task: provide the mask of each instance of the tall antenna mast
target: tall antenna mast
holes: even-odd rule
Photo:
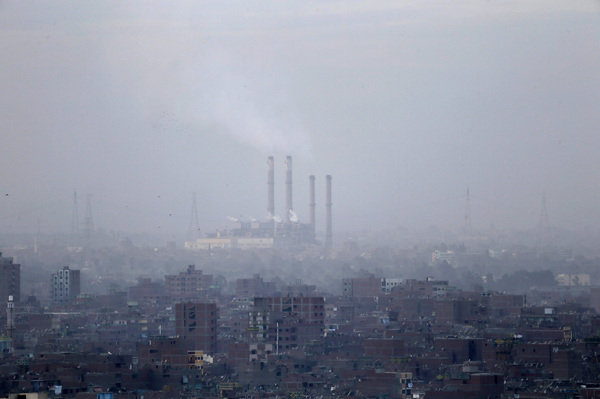
[[[545,192],[542,195],[542,200],[540,216],[537,227],[536,236],[536,240],[535,244],[537,249],[550,243],[550,239],[552,235],[552,230],[550,226],[548,217]]]
[[[540,217],[538,224],[538,229],[542,232],[546,232],[550,231],[550,227],[547,210],[545,191],[542,195],[542,203]]]
[[[469,188],[467,188],[466,200],[465,209],[464,221],[463,234],[465,240],[470,237],[472,237],[471,211],[470,202],[470,197]]]
[[[77,194],[75,190],[73,197],[73,205],[71,231],[71,235],[72,245],[77,245],[79,240],[79,228],[78,211]]]
[[[39,247],[40,229],[40,221],[38,217],[36,227],[36,234],[34,238],[34,253],[38,254]]]
[[[188,241],[196,240],[196,239],[200,238],[200,231],[198,215],[197,211],[197,207],[196,192],[193,192],[192,203],[192,207],[191,211],[190,222],[187,235]]]
[[[286,160],[286,178],[285,182],[286,186],[286,215],[285,220],[288,225],[291,221],[291,217],[293,210],[293,202],[292,189],[293,185],[292,172],[292,157],[287,155]]]
[[[92,237],[93,229],[94,231],[93,222],[91,204],[91,194],[88,194],[86,204],[86,210],[84,224],[84,228],[86,243],[89,246],[91,246]]]
[[[332,234],[332,191],[331,187],[332,183],[332,175],[326,175],[326,224],[325,247],[327,250],[331,250],[333,245]]]

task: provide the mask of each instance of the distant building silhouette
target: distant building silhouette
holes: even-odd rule
[[[196,270],[194,265],[189,265],[186,271],[181,272],[177,275],[165,275],[165,294],[175,301],[180,301],[193,300],[206,295],[213,280],[213,276],[204,274],[202,270]]]
[[[66,265],[63,269],[58,271],[52,275],[51,292],[52,302],[56,304],[63,303],[68,303],[79,296],[81,283],[80,270],[72,270]]]
[[[20,264],[15,264],[12,257],[3,257],[0,252],[0,298],[2,298],[2,303],[8,299],[12,294],[14,302],[20,302]]]

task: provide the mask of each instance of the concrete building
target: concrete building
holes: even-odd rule
[[[80,289],[81,283],[80,270],[72,270],[66,265],[63,269],[58,271],[52,275],[51,288],[51,292],[52,302],[56,304],[65,303],[69,303],[80,295]]]
[[[251,278],[236,279],[236,289],[235,293],[237,299],[251,299],[255,297],[264,297],[272,295],[275,293],[276,287],[274,282],[265,282],[260,274],[256,274]]]
[[[20,302],[20,264],[15,264],[12,257],[3,257],[0,252],[0,276],[3,276],[0,279],[0,298],[3,304],[12,294],[14,302]]]
[[[412,391],[412,373],[402,372],[396,372],[384,371],[380,369],[369,369],[361,372],[361,376],[356,383],[356,390],[359,397],[366,397],[373,398],[377,397],[406,399],[413,398]]]
[[[522,295],[501,293],[494,293],[489,296],[489,306],[490,314],[494,317],[504,317],[510,315],[520,315],[522,306],[523,308],[526,303],[526,296]]]
[[[255,249],[266,249],[273,248],[274,244],[274,239],[271,237],[217,237],[201,238],[194,241],[184,243],[186,249],[195,251],[206,250],[216,250],[223,249],[227,250],[232,249],[248,250]]]
[[[560,274],[555,277],[555,279],[560,286],[590,286],[590,274]]]
[[[156,281],[153,281],[149,278],[138,278],[137,285],[129,287],[127,297],[129,301],[136,302],[141,307],[146,309],[152,306],[158,306],[162,305],[166,306],[170,301],[165,293],[165,289],[164,284]]]
[[[195,241],[185,243],[185,248],[191,250],[197,251],[200,250],[223,249],[232,249],[234,245],[234,237],[214,237],[212,238],[202,238]]]
[[[296,283],[288,285],[281,287],[281,292],[282,296],[296,297],[299,296],[313,296],[317,295],[316,292],[316,285],[303,284],[301,280],[297,279]]]
[[[177,303],[175,307],[175,326],[176,334],[185,341],[188,349],[205,351],[203,353],[214,354],[217,350],[217,332],[218,310],[217,305],[213,303],[185,302],[187,303]]]
[[[275,343],[276,352],[299,347],[310,341],[323,339],[325,311],[324,307],[325,299],[321,297],[313,297],[277,297],[255,298],[253,310],[249,314],[249,330],[251,340]]]
[[[451,399],[480,398],[499,399],[503,397],[504,389],[504,377],[502,374],[486,373],[480,373],[466,374],[455,375],[443,380],[444,389],[427,391],[425,397],[429,399]]]
[[[404,340],[400,339],[375,339],[366,339],[363,343],[365,356],[388,361],[391,359],[402,357],[405,353]]]
[[[177,275],[165,275],[165,294],[173,300],[176,301],[182,301],[193,300],[205,296],[213,280],[213,276],[204,274],[202,270],[196,270],[194,265],[189,265],[186,271],[181,272]]]
[[[171,367],[178,369],[189,368],[188,361],[187,346],[183,339],[176,337],[157,336],[150,339],[146,342],[141,342],[138,346],[138,361],[139,367],[155,367],[167,364]]]
[[[451,265],[455,265],[456,263],[456,256],[455,252],[451,251],[441,251],[437,250],[432,253],[432,263],[435,264],[440,263],[445,261],[446,262]]]
[[[397,286],[402,285],[403,281],[403,279],[395,278],[386,278],[384,282],[386,284],[383,288],[385,292],[391,292],[393,288]]]
[[[372,275],[358,278],[343,279],[343,291],[345,296],[356,297],[377,297],[382,296],[385,285],[385,280],[381,278],[376,278]]]

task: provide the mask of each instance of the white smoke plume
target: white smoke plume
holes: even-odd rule
[[[202,134],[226,134],[267,154],[279,152],[292,153],[307,157],[311,157],[312,145],[310,135],[304,127],[294,104],[289,68],[279,63],[275,67],[274,58],[258,49],[251,49],[253,42],[240,27],[204,26],[189,18],[193,15],[204,19],[205,7],[192,3],[183,3],[174,9],[161,7],[136,7],[119,11],[123,14],[102,35],[100,49],[105,66],[123,100],[134,100],[154,125],[181,130],[195,130]],[[218,7],[211,12],[220,12]]]
[[[289,210],[290,222],[294,223],[298,223],[299,221],[299,219],[297,215],[294,210]]]
[[[286,88],[285,79],[269,73],[267,69],[227,55],[216,56],[213,50],[211,58],[201,63],[200,69],[202,73],[195,103],[204,124],[217,124],[239,140],[269,154],[276,152],[296,153],[308,157],[311,151],[310,135],[302,126],[291,102]]]

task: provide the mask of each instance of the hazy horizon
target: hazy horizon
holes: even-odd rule
[[[265,220],[267,213],[266,157],[275,156],[276,213],[282,216],[285,200],[285,156],[293,156],[294,208],[302,223],[308,221],[308,175],[317,176],[317,231],[324,231],[325,175],[332,174],[334,235],[347,230],[440,227],[460,231],[464,222],[466,193],[469,188],[473,230],[536,227],[545,193],[550,226],[567,229],[600,228],[600,191],[597,187],[600,113],[600,4],[596,1],[463,2],[353,1],[230,2],[52,2],[12,1],[0,3],[0,50],[5,54],[0,71],[3,139],[1,147],[0,233],[35,232],[71,231],[74,190],[78,195],[79,223],[84,221],[87,195],[91,195],[94,227],[110,231],[141,232],[184,238],[190,222],[192,192],[196,192],[201,233],[227,228],[230,216]]]

